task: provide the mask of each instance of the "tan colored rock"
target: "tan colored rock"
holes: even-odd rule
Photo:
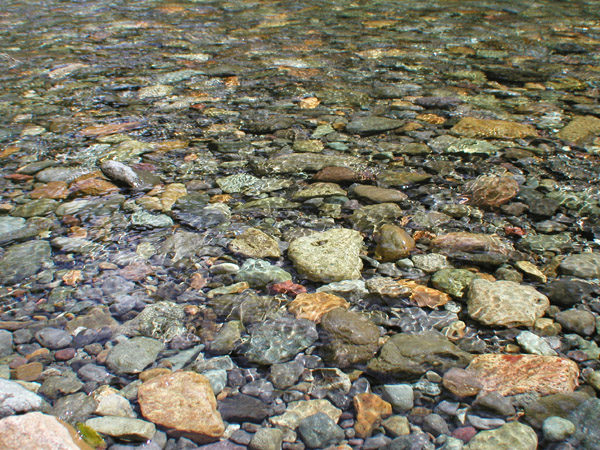
[[[295,200],[307,200],[312,198],[334,196],[345,196],[347,192],[337,184],[328,182],[317,182],[307,186],[301,190],[295,193],[292,198]]]
[[[0,420],[0,449],[5,450],[94,450],[80,438],[71,426],[59,421],[56,417],[37,412],[32,412],[24,415],[14,416],[10,416]]]
[[[197,443],[204,443],[214,441],[224,434],[225,427],[217,408],[217,403],[211,385],[207,378],[194,372],[174,372],[176,373],[162,375],[151,379],[140,386],[138,392],[138,399],[143,416],[154,423],[163,427],[167,430],[168,434],[174,437],[186,437]]]
[[[482,384],[474,373],[461,368],[455,367],[444,373],[443,380],[443,386],[456,396],[460,398],[466,397],[475,396],[482,390],[483,386]]]
[[[465,252],[468,253],[493,253],[503,255],[507,255],[514,250],[511,244],[503,241],[499,236],[480,233],[458,232],[452,232],[436,237],[431,243],[432,247],[439,250],[443,253]]]
[[[578,384],[579,369],[576,363],[569,359],[553,356],[546,356],[523,354],[510,355],[506,354],[483,354],[475,357],[465,370],[474,373],[483,386],[483,391],[496,391],[502,395],[514,395],[529,392],[535,392],[544,395],[574,391]]]
[[[269,257],[272,258],[279,258],[281,254],[277,241],[273,238],[260,230],[255,228],[249,228],[230,242],[229,248],[232,252],[237,253],[249,258],[256,258],[260,259]]]
[[[370,185],[357,185],[352,188],[352,194],[360,198],[366,199],[376,203],[385,203],[390,202],[394,203],[401,202],[407,199],[409,197],[402,192],[396,189],[378,187]]]
[[[21,381],[36,381],[42,373],[43,369],[43,365],[39,362],[32,362],[16,367],[14,374],[14,378]]]
[[[450,130],[454,133],[463,136],[475,138],[516,139],[531,136],[537,136],[538,134],[534,127],[527,125],[509,121],[484,119],[479,119],[472,117],[464,117]]]
[[[384,224],[378,231],[374,237],[377,244],[375,251],[375,258],[383,262],[392,262],[404,257],[408,256],[415,247],[415,240],[402,228],[392,224]]]
[[[156,428],[154,424],[150,422],[134,418],[114,416],[105,416],[88,419],[85,424],[99,433],[126,440],[143,441],[151,439],[156,432]]]
[[[272,417],[269,420],[273,425],[295,429],[303,419],[320,412],[328,415],[333,421],[337,423],[342,413],[342,411],[334,406],[327,399],[314,399],[316,400],[298,401],[289,402],[285,413],[281,415]]]
[[[42,198],[57,199],[65,199],[68,195],[68,189],[66,181],[53,181],[41,186],[36,188],[29,194],[31,198],[36,199]]]
[[[341,183],[347,183],[360,181],[364,179],[362,175],[355,171],[351,169],[346,167],[341,167],[329,166],[323,168],[312,177],[314,181],[328,182]]]
[[[69,187],[69,191],[71,194],[82,195],[101,196],[116,192],[120,189],[117,186],[99,176],[90,177],[91,174],[86,174],[74,181]]]
[[[353,398],[353,402],[356,413],[356,417],[355,428],[357,436],[364,439],[370,436],[374,428],[380,425],[383,420],[392,414],[392,405],[373,393],[362,393],[357,395]]]
[[[481,176],[465,185],[466,190],[472,194],[471,202],[476,206],[485,207],[496,207],[505,204],[517,195],[519,191],[519,186],[517,182],[514,178],[504,176],[500,177],[496,176]]]
[[[345,299],[332,294],[319,292],[317,293],[305,293],[297,295],[293,301],[287,305],[288,311],[299,319],[308,319],[320,324],[321,319],[325,314],[334,309],[340,307],[348,309],[350,305]]]
[[[73,334],[76,329],[80,327],[95,329],[100,329],[106,326],[114,330],[120,325],[112,316],[108,307],[93,307],[88,314],[81,315],[72,320],[66,325],[65,329]]]
[[[591,139],[591,138],[600,134],[600,119],[594,116],[579,116],[574,118],[571,122],[557,133],[557,136],[561,139],[578,144],[584,143]]]
[[[186,195],[187,195],[187,189],[185,185],[181,183],[173,183],[165,186],[164,192],[160,196],[161,205],[163,211],[170,211],[172,207],[178,199]]]
[[[516,261],[515,266],[530,278],[534,280],[545,284],[547,280],[547,276],[533,264],[528,261]]]

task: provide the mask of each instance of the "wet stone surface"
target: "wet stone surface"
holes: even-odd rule
[[[597,448],[600,381],[600,206],[599,9],[593,0],[508,2],[497,0],[393,2],[192,0],[78,1],[4,0],[0,8],[0,448],[58,448],[177,450],[213,449],[300,450],[333,446],[342,449],[494,450],[498,448],[556,450]]]

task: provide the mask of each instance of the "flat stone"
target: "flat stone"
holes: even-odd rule
[[[179,304],[167,301],[160,301],[146,306],[136,317],[124,325],[124,329],[128,330],[130,334],[139,335],[163,341],[168,341],[183,334],[187,331],[184,323],[187,316],[184,305]]]
[[[600,253],[582,253],[568,256],[561,262],[560,269],[563,274],[585,279],[591,279],[600,278]]]
[[[300,274],[313,281],[318,281],[326,283],[351,279],[359,279],[361,276],[362,262],[359,255],[363,245],[363,238],[359,232],[350,229],[338,228],[319,233],[315,233],[305,237],[298,238],[291,242],[288,251],[288,256]]]
[[[528,353],[539,355],[553,356],[557,356],[556,350],[553,350],[545,339],[531,332],[527,331],[522,331],[516,338],[518,344]]]
[[[169,435],[175,437],[186,437],[197,443],[207,443],[217,439],[223,435],[225,427],[217,408],[217,403],[211,385],[207,378],[194,372],[176,372],[155,377],[144,383],[138,388],[138,399],[143,416],[152,422],[166,429]]]
[[[375,203],[398,203],[405,200],[409,197],[399,190],[379,187],[368,185],[354,185],[351,190],[351,194],[357,197],[368,200]]]
[[[269,414],[269,409],[266,404],[257,398],[243,394],[236,394],[219,401],[218,410],[223,420],[230,422],[235,422],[240,423],[244,422],[261,423]]]
[[[348,156],[327,155],[314,153],[295,153],[287,155],[278,155],[270,158],[266,161],[258,165],[258,170],[261,174],[311,172],[316,172],[326,167],[331,166],[350,168],[359,167],[362,163],[360,158]]]
[[[480,119],[472,117],[464,117],[451,130],[453,133],[471,138],[515,139],[527,137],[534,137],[538,135],[537,131],[531,125],[527,125],[514,122],[500,120]]]
[[[132,418],[108,416],[88,419],[85,424],[100,433],[121,439],[139,441],[146,441],[151,439],[156,432],[156,428],[154,424],[143,420]]]
[[[470,317],[486,325],[511,327],[524,326],[533,326],[536,320],[542,317],[550,305],[549,299],[531,286],[503,280],[492,282],[482,279],[475,279],[470,286],[467,298],[468,313]]]
[[[319,412],[323,412],[333,420],[333,422],[337,423],[342,413],[342,411],[331,404],[328,400],[322,399],[315,400],[305,400],[289,402],[285,413],[281,415],[272,417],[268,421],[276,426],[289,428],[295,430],[302,420]]]
[[[373,393],[362,393],[353,397],[353,404],[356,411],[356,420],[354,428],[358,437],[363,438],[369,437],[374,429],[381,424],[381,422],[392,414],[392,405]]]
[[[447,268],[436,271],[431,278],[431,282],[433,287],[450,295],[457,298],[462,298],[467,291],[470,283],[478,276],[469,270],[461,269]]]
[[[452,232],[436,237],[431,243],[432,248],[437,250],[441,253],[445,254],[464,253],[490,253],[506,257],[510,252],[514,250],[511,244],[503,240],[496,236],[478,233],[458,232]]]
[[[364,316],[354,312],[350,312],[342,308],[336,308],[324,315],[321,322],[321,327],[324,332],[322,338],[323,343],[322,350],[324,358],[339,367],[346,368],[358,363],[364,363],[371,359],[379,347],[379,328]]]
[[[50,259],[51,253],[50,244],[44,240],[36,240],[20,244],[16,244],[8,247],[0,260],[0,283],[6,285],[11,285],[19,283],[28,278],[38,273],[45,266],[49,267],[52,263]]]
[[[453,367],[464,367],[471,361],[472,357],[469,353],[463,351],[453,344],[444,336],[436,332],[429,331],[415,334],[395,334],[382,348],[379,355],[371,360],[368,365],[368,370],[380,376],[389,377],[415,377],[423,374],[430,370],[444,372]]]
[[[23,387],[18,383],[0,378],[0,417],[5,417],[16,414],[27,413],[39,409],[42,404],[42,398],[36,394]]]
[[[391,404],[394,411],[403,412],[411,410],[414,405],[414,392],[412,386],[408,384],[386,384],[381,387],[381,394],[382,398]]]
[[[341,188],[338,184],[334,183],[326,182],[318,182],[309,185],[297,192],[293,194],[292,199],[302,201],[307,200],[313,198],[335,196],[346,196],[347,194],[345,190]]]
[[[106,363],[110,370],[118,374],[134,374],[139,373],[155,361],[157,356],[164,347],[163,343],[155,339],[144,337],[135,337],[118,344],[110,350],[107,358]]]
[[[346,125],[346,130],[348,133],[365,135],[374,134],[395,129],[404,125],[404,121],[385,117],[373,116],[367,116],[355,119]]]
[[[261,259],[269,257],[272,258],[279,258],[281,254],[277,241],[265,233],[255,228],[248,228],[248,229],[231,241],[229,245],[229,250],[233,252],[249,258]]]
[[[282,443],[284,435],[282,430],[275,428],[263,428],[258,429],[252,438],[248,447],[251,450],[280,450]]]
[[[93,448],[83,441],[75,430],[69,425],[60,421],[56,417],[38,412],[31,412],[23,415],[7,417],[0,421],[0,447],[4,450],[93,450]]]
[[[292,280],[292,275],[280,267],[267,261],[260,259],[247,259],[241,267],[236,275],[235,280],[238,282],[246,282],[250,286],[256,288],[261,288],[272,283],[279,283]]]
[[[508,202],[518,194],[519,186],[515,179],[510,177],[485,176],[481,176],[476,179],[466,184],[465,188],[467,192],[471,193],[471,203],[477,206],[484,207],[497,207]]]
[[[36,340],[44,347],[54,350],[64,348],[70,345],[73,339],[71,335],[66,331],[61,329],[49,327],[38,331],[35,335]]]
[[[135,418],[137,417],[129,401],[125,398],[117,393],[113,393],[102,397],[98,402],[95,413],[101,416],[111,416]]]
[[[527,392],[536,392],[542,395],[546,395],[564,392],[572,392],[577,387],[579,372],[577,364],[569,359],[552,356],[529,355],[519,354],[515,355],[501,354],[485,354],[476,356],[466,369],[474,373],[482,384],[484,391],[497,391],[503,395],[514,395]]]
[[[594,116],[575,116],[572,121],[558,132],[557,136],[565,141],[572,142],[579,145],[587,142],[587,141],[600,134],[600,119]]]
[[[348,220],[352,225],[354,229],[365,232],[375,230],[387,223],[392,222],[399,217],[402,216],[402,210],[396,203],[380,203],[378,204],[364,206],[354,211]]]
[[[348,309],[351,305],[344,299],[335,295],[321,292],[315,293],[304,293],[298,294],[294,300],[287,305],[288,311],[294,315],[297,319],[307,319],[320,324],[321,318],[330,311],[336,308],[343,308]]]
[[[558,312],[555,316],[555,321],[559,323],[564,329],[578,334],[582,336],[591,336],[596,330],[596,319],[595,315],[588,311],[581,309],[571,309]]]

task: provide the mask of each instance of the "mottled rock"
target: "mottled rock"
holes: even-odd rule
[[[292,199],[302,201],[307,200],[313,198],[321,197],[338,196],[346,196],[346,191],[339,186],[339,185],[335,183],[323,182],[319,182],[308,185],[299,191],[293,194]]]
[[[430,243],[433,248],[444,254],[451,255],[457,253],[472,253],[479,254],[484,253],[498,255],[506,258],[513,249],[511,245],[497,236],[477,233],[459,232],[452,232],[437,237]]]
[[[276,389],[286,389],[294,385],[302,374],[304,370],[304,365],[300,362],[294,361],[278,364],[273,364],[270,369],[269,375],[269,379]]]
[[[325,359],[342,368],[351,366],[358,363],[364,363],[371,359],[379,347],[379,330],[377,326],[360,314],[347,311],[342,308],[336,308],[324,315],[321,321],[321,327],[324,333],[322,338],[323,344],[322,351]]]
[[[330,282],[361,278],[362,262],[359,255],[363,244],[363,238],[359,232],[352,230],[341,228],[313,234],[305,237],[298,238],[291,242],[288,251],[288,256],[300,274],[313,281]]]
[[[379,204],[364,206],[354,211],[348,220],[352,225],[354,229],[365,232],[374,230],[385,224],[393,221],[402,215],[402,210],[396,203],[381,203]]]
[[[236,282],[246,282],[252,287],[257,288],[261,288],[271,283],[279,283],[291,280],[293,275],[276,265],[272,264],[267,261],[259,259],[247,259],[241,267],[235,278]]]
[[[107,358],[106,363],[110,370],[118,374],[132,374],[139,373],[155,361],[157,356],[164,347],[163,343],[155,339],[144,337],[135,337],[118,344],[110,350]]]
[[[484,391],[497,391],[503,395],[514,395],[526,392],[537,392],[542,395],[546,395],[563,392],[572,392],[577,386],[579,371],[577,364],[569,359],[552,356],[526,355],[522,354],[515,355],[500,354],[485,354],[476,356],[466,369],[469,371],[474,372],[483,386]]]
[[[353,120],[345,126],[347,133],[367,135],[379,133],[395,129],[404,125],[403,121],[395,119],[391,119],[386,117],[372,116],[368,116],[364,117],[360,117]]]
[[[362,162],[359,158],[347,156],[338,156],[313,153],[295,153],[291,154],[273,156],[263,163],[259,164],[258,169],[260,174],[282,173],[316,172],[326,167],[331,166],[351,168],[360,166]]]
[[[502,449],[511,450],[536,450],[538,442],[537,435],[534,430],[530,427],[517,422],[511,422],[493,430],[487,430],[477,433],[469,442],[464,450],[498,450]]]
[[[36,394],[26,389],[16,382],[0,378],[0,417],[6,417],[11,415],[25,413],[39,409],[42,403],[42,398]]]
[[[244,356],[253,363],[268,365],[283,362],[292,358],[297,354],[315,342],[318,336],[314,321],[303,319],[292,319],[286,317],[255,324],[250,330],[250,339],[245,350]]]
[[[382,348],[379,355],[368,363],[368,370],[378,375],[388,377],[412,377],[419,376],[430,370],[444,372],[453,367],[465,367],[471,360],[471,355],[461,350],[453,344],[444,336],[436,332],[428,331],[423,333],[411,334],[398,334],[393,336]]]
[[[580,145],[585,143],[592,138],[600,133],[600,119],[594,116],[575,116],[572,121],[558,132],[557,135],[560,139]]]
[[[255,228],[249,228],[235,238],[235,239],[230,242],[229,247],[230,251],[240,254],[245,257],[259,259],[270,257],[271,258],[279,258],[281,254],[277,241],[265,233]]]
[[[583,447],[584,450],[596,450],[600,441],[600,399],[594,398],[585,401],[572,411],[569,418],[575,425],[576,429],[575,433],[575,437]]]
[[[176,373],[162,375],[151,379],[140,386],[138,390],[138,399],[143,416],[154,423],[166,429],[169,435],[176,437],[186,437],[198,443],[204,443],[216,440],[223,434],[225,427],[217,408],[217,403],[210,383],[206,377],[193,372],[174,372]]]
[[[324,413],[331,418],[333,422],[337,423],[342,413],[342,411],[331,404],[328,400],[322,399],[315,400],[305,400],[289,402],[285,413],[281,415],[272,417],[268,420],[274,425],[289,428],[293,430],[299,425],[302,420],[319,412]]]
[[[528,353],[539,355],[553,356],[557,356],[557,352],[553,350],[545,339],[531,332],[527,331],[522,331],[516,338],[518,344]]]
[[[4,450],[92,450],[92,447],[85,443],[71,426],[60,421],[55,417],[38,412],[32,412],[24,415],[7,417],[0,421],[0,447]]]
[[[568,310],[558,312],[554,317],[557,322],[565,329],[583,336],[591,336],[596,330],[596,317],[591,312],[580,309],[570,309]]]
[[[600,278],[600,253],[582,253],[568,256],[561,262],[560,269],[563,274],[585,279]]]
[[[468,270],[462,269],[455,269],[450,268],[446,269],[442,269],[435,272],[431,278],[431,282],[433,287],[454,297],[462,298],[472,281],[477,278],[477,275]]]
[[[522,326],[533,326],[536,320],[543,316],[546,310],[550,305],[548,298],[530,286],[504,280],[493,282],[482,279],[476,279],[471,283],[467,298],[468,313],[470,317],[486,325],[492,325],[509,327]]]
[[[350,305],[346,300],[335,295],[321,292],[315,293],[306,293],[298,294],[294,300],[287,305],[288,311],[293,314],[296,318],[312,320],[316,323],[320,323],[322,317],[330,311],[336,308],[343,308],[348,309]]]
[[[49,266],[52,264],[50,259],[51,253],[50,244],[44,240],[37,240],[13,245],[7,248],[4,254],[0,260],[0,283],[6,285],[16,284],[37,273],[45,266]]]
[[[464,117],[450,130],[456,134],[472,138],[514,139],[533,136],[534,137],[538,135],[534,127],[527,125],[514,122],[499,120],[479,119],[472,117]]]
[[[327,415],[321,412],[315,414],[304,419],[299,423],[298,432],[302,440],[307,448],[323,448],[339,443],[344,437],[344,431]]]
[[[282,442],[284,437],[283,433],[280,429],[274,428],[259,428],[253,436],[251,441],[248,447],[251,450],[277,450],[281,449]]]
[[[374,237],[374,238],[377,243],[375,250],[375,258],[383,262],[392,262],[409,255],[411,250],[415,249],[415,241],[404,229],[392,224],[384,224],[377,232]]]
[[[513,178],[508,177],[486,176],[481,176],[476,179],[468,183],[465,188],[472,196],[471,201],[474,205],[482,207],[496,207],[506,203],[517,195],[519,188],[517,181]]]
[[[223,420],[230,422],[235,422],[240,423],[244,422],[261,423],[269,414],[269,409],[266,404],[257,398],[243,394],[236,394],[219,401],[218,410]]]
[[[185,333],[186,329],[184,323],[186,317],[185,306],[167,301],[161,301],[146,306],[135,318],[125,324],[124,328],[132,334],[144,336],[159,340],[168,341]]]
[[[356,417],[355,428],[357,436],[363,439],[370,436],[374,428],[380,425],[383,419],[389,417],[392,413],[392,405],[374,394],[368,393],[361,393],[353,397],[353,404],[356,411]]]
[[[112,160],[106,160],[101,164],[100,168],[103,174],[115,181],[126,185],[131,188],[137,188],[142,186],[143,182],[135,171],[128,166],[120,162]]]

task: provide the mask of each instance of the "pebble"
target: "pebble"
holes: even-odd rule
[[[307,448],[324,448],[339,443],[344,437],[344,432],[328,415],[319,412],[302,420],[298,426],[298,433]]]
[[[544,420],[542,427],[544,438],[550,441],[558,442],[564,440],[570,436],[575,432],[575,425],[570,421],[566,419],[560,417],[552,416]]]

